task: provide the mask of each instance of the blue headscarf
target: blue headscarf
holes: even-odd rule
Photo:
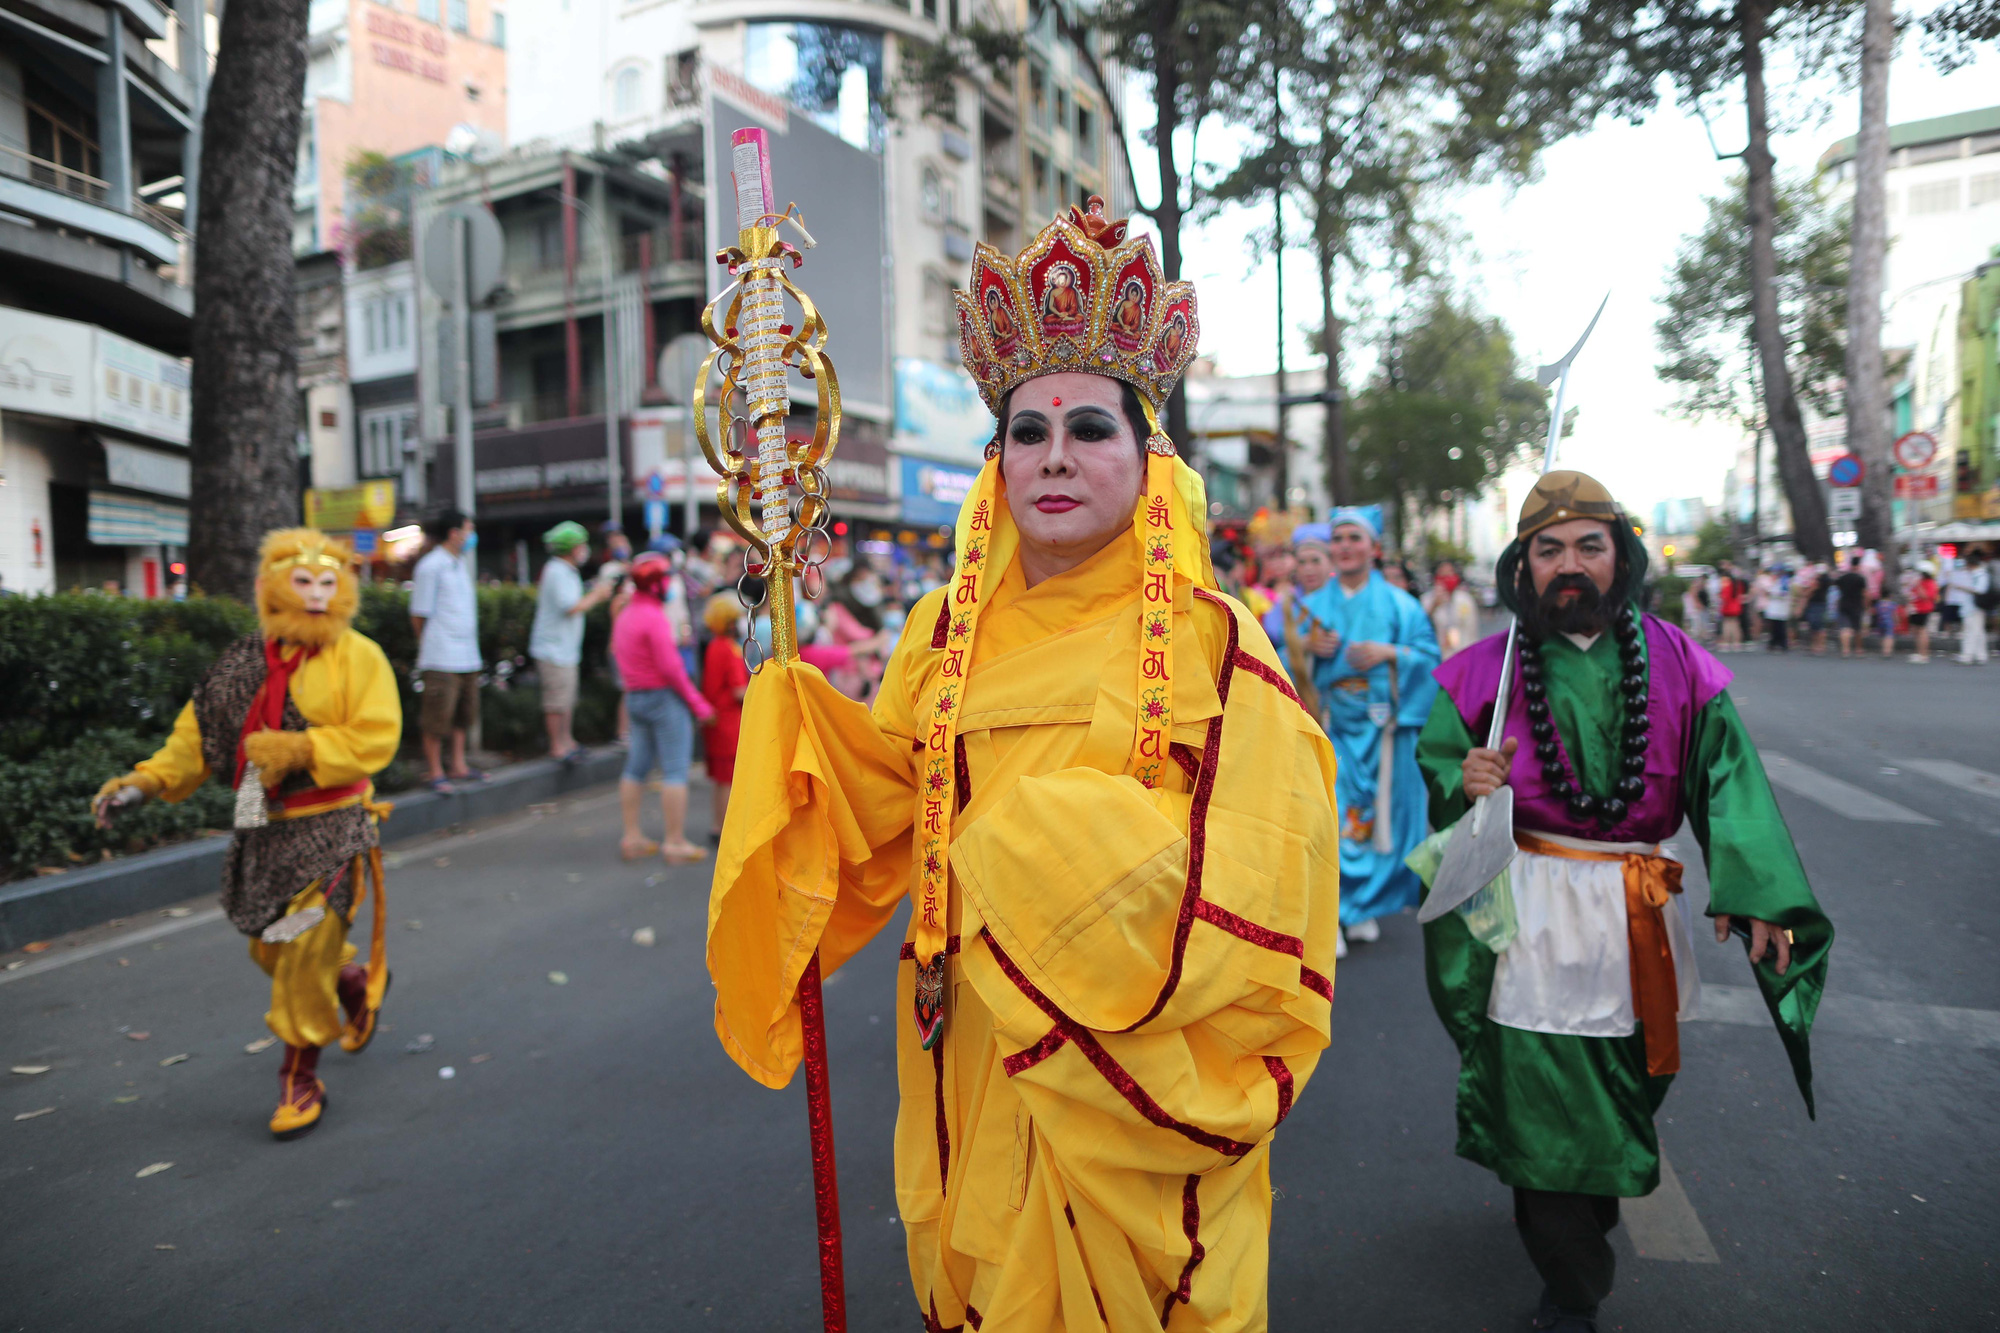
[[[1294,548],[1305,545],[1317,545],[1330,547],[1332,539],[1332,526],[1325,523],[1306,523],[1295,526],[1291,535],[1291,544]]]
[[[1330,539],[1331,529],[1348,523],[1366,530],[1374,541],[1380,542],[1382,535],[1382,509],[1378,503],[1364,506],[1343,506],[1335,509],[1330,517],[1327,528]]]

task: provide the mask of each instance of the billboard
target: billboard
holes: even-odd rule
[[[836,369],[846,409],[880,421],[889,418],[888,260],[883,159],[851,145],[777,98],[748,89],[739,78],[712,70],[707,98],[706,192],[711,250],[733,245],[738,237],[730,172],[732,133],[746,126],[768,127],[772,179],[779,206],[795,201],[817,244],[791,277],[818,307],[830,330],[825,352]],[[816,396],[812,384],[794,375],[791,382],[794,401],[811,402]],[[711,266],[709,292],[711,298],[732,281],[724,267]],[[784,239],[798,245],[798,236],[788,228]]]
[[[191,409],[189,363],[89,324],[0,307],[0,409],[106,425],[175,444],[188,444]]]

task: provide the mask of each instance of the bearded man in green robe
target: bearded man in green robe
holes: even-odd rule
[[[1816,902],[1756,752],[1727,692],[1731,673],[1677,628],[1636,608],[1648,558],[1628,518],[1600,483],[1576,471],[1545,474],[1523,504],[1516,537],[1497,562],[1498,593],[1522,626],[1500,750],[1485,748],[1507,648],[1505,634],[1483,640],[1435,669],[1440,691],[1417,744],[1434,826],[1443,830],[1502,784],[1513,787],[1517,857],[1501,880],[1426,926],[1426,970],[1434,1006],[1461,1052],[1458,1154],[1489,1168],[1514,1189],[1516,1225],[1544,1285],[1535,1328],[1592,1333],[1598,1305],[1613,1288],[1614,1260],[1606,1236],[1618,1219],[1618,1199],[1648,1195],[1660,1184],[1660,1155],[1653,1118],[1679,1066],[1678,1024],[1700,1004],[1692,912],[1680,890],[1681,868],[1659,845],[1688,823],[1707,860],[1714,939],[1738,934],[1811,1114],[1810,1028],[1824,984],[1833,930]]]

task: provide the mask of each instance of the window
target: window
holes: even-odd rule
[[[933,270],[926,270],[924,277],[923,309],[925,313],[925,332],[933,336],[948,336],[957,332],[957,313],[951,280],[941,273]]]
[[[469,33],[470,26],[468,0],[449,0],[449,25],[452,29],[461,33]]]
[[[1053,176],[1048,158],[1037,151],[1031,154],[1030,172],[1034,215],[1037,219],[1053,216],[1056,210]]]
[[[360,426],[361,444],[361,471],[364,476],[374,477],[399,475],[405,467],[405,442],[415,440],[415,411],[408,407],[395,407],[362,413]]]
[[[417,12],[420,20],[434,24],[440,23],[440,7],[439,0],[417,0]]]
[[[1093,166],[1098,163],[1100,150],[1099,139],[1099,122],[1097,114],[1090,103],[1078,98],[1076,105],[1075,134],[1074,142],[1076,155],[1079,160]]]
[[[1912,215],[1934,214],[1957,211],[1961,205],[1961,183],[1957,178],[1912,186],[1909,192],[1909,210]]]
[[[1029,64],[1029,92],[1031,116],[1036,127],[1046,131],[1053,128],[1051,92],[1047,68],[1038,62]]]
[[[926,165],[922,171],[922,202],[926,219],[933,221],[944,221],[943,183],[941,175],[937,168]]]
[[[673,58],[668,70],[667,103],[673,106],[686,106],[695,104],[699,99],[699,74],[700,54],[698,48],[691,48],[677,53]]]
[[[95,200],[103,199],[102,166],[98,145],[96,117],[31,72],[24,77],[27,126],[30,179],[49,187]]]
[[[637,114],[641,109],[641,70],[637,66],[629,65],[618,71],[615,77],[613,95],[613,115],[618,116],[629,116]]]
[[[2000,173],[1990,173],[1970,177],[1968,205],[1975,206],[1989,203],[2000,202]]]
[[[506,20],[504,12],[495,10],[491,16],[491,41],[496,48],[506,48]]]

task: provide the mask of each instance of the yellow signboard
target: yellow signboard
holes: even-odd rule
[[[305,525],[324,531],[339,532],[382,529],[393,523],[397,502],[395,479],[368,481],[357,486],[306,490],[304,500]]]

